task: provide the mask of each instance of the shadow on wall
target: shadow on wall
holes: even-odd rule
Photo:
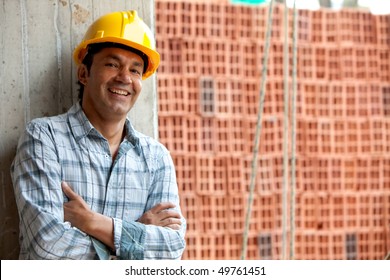
[[[17,141],[13,146],[6,149],[1,149],[0,154],[1,162],[0,171],[2,194],[1,211],[0,218],[1,216],[0,225],[0,259],[4,260],[5,259],[9,260],[18,259],[19,251],[19,244],[18,240],[19,228],[19,220],[10,174],[10,166],[15,155]]]

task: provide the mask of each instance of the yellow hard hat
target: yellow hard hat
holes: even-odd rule
[[[154,38],[152,33],[149,28],[138,15],[136,11],[132,10],[130,11],[124,11],[109,13],[97,19],[88,29],[82,41],[74,51],[73,57],[77,65],[78,65],[82,62],[87,52],[87,48],[90,44],[107,42],[118,43],[138,50],[145,54],[148,58],[148,66],[143,75],[143,79],[145,79],[153,74],[156,70],[160,62],[160,56],[156,49]]]

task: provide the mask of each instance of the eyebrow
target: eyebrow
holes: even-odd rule
[[[115,54],[109,54],[105,57],[108,58],[109,58],[119,61],[119,62],[122,61],[121,57]],[[140,67],[142,68],[143,67],[142,63],[141,63],[137,61],[133,61],[133,66]]]

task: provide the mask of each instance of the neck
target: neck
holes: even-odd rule
[[[85,114],[93,126],[101,133],[104,138],[108,141],[112,158],[114,159],[118,152],[121,141],[122,142],[125,132],[125,127],[126,115],[114,114],[107,114],[105,115],[101,114],[96,110],[88,110],[91,108],[83,102],[83,110]]]
[[[115,159],[119,149],[120,144],[124,138],[125,132],[125,124],[126,118],[119,120],[100,119],[99,116],[95,115],[91,117],[87,115],[88,119],[95,128],[97,130],[101,133],[104,138],[108,141],[112,159]]]
[[[97,130],[106,138],[110,145],[115,145],[121,142],[123,138],[124,134],[124,122],[119,122],[121,123],[107,124],[98,123],[100,124],[94,124],[92,123]]]

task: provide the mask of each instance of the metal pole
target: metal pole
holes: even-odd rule
[[[293,15],[293,56],[292,89],[292,100],[291,104],[292,108],[292,138],[291,143],[292,147],[291,164],[291,179],[290,186],[291,190],[290,207],[290,225],[291,229],[290,238],[290,259],[294,259],[295,255],[295,198],[296,176],[296,106],[297,84],[297,19],[298,15],[297,14],[296,1],[294,0]]]
[[[246,257],[247,245],[249,228],[250,224],[250,220],[252,209],[254,191],[257,171],[257,164],[259,144],[259,139],[261,134],[262,122],[262,118],[264,105],[265,91],[267,68],[268,63],[269,51],[270,40],[272,29],[272,19],[274,0],[271,0],[269,5],[268,18],[267,28],[265,36],[265,45],[263,61],[262,70],[261,86],[260,91],[260,96],[256,129],[254,144],[253,156],[251,170],[251,175],[248,201],[245,224],[243,240],[241,258],[243,261]]]
[[[288,94],[289,82],[289,55],[288,32],[288,12],[287,1],[285,0],[284,5],[284,54],[283,58],[284,64],[284,116],[283,149],[283,179],[282,202],[282,259],[287,259],[287,217],[288,213],[287,209],[288,173],[288,140],[289,118],[289,98]]]

